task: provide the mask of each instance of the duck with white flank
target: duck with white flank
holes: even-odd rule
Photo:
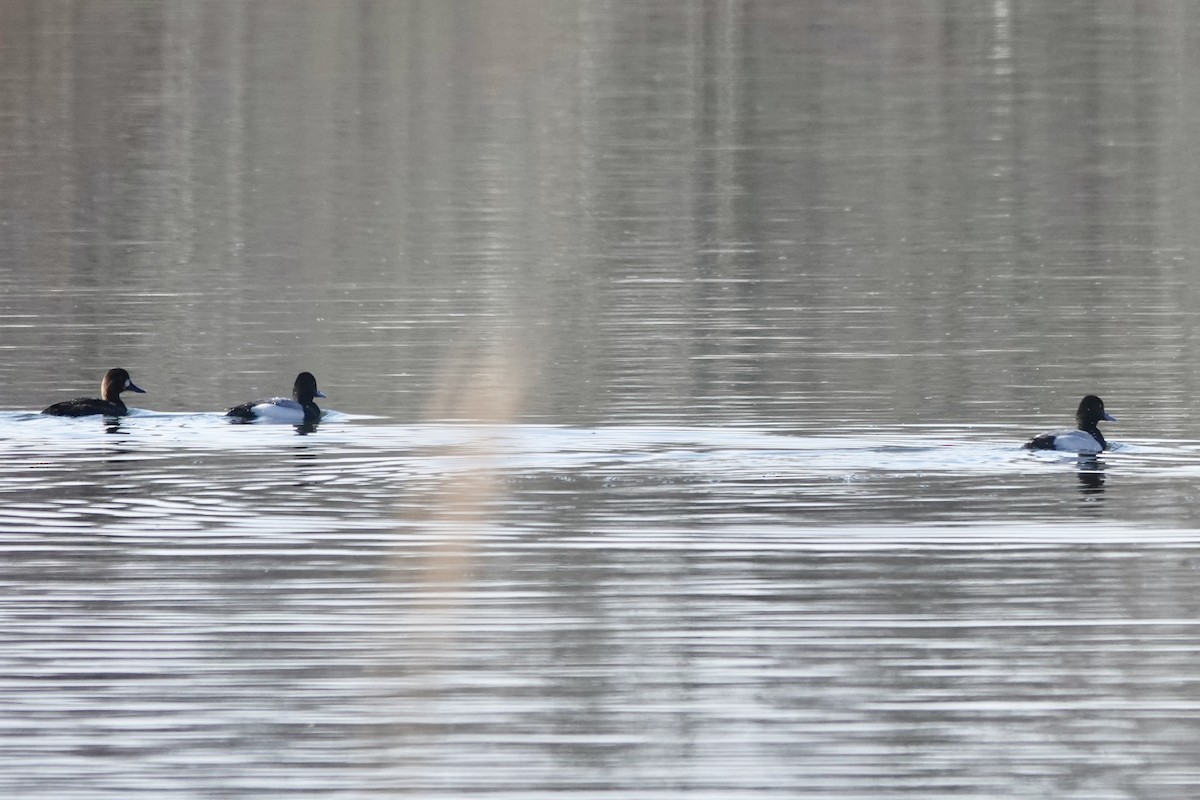
[[[1107,442],[1097,426],[1099,421],[1116,422],[1116,418],[1106,412],[1102,400],[1096,395],[1087,395],[1082,400],[1076,413],[1077,430],[1059,431],[1039,435],[1024,445],[1024,449],[1065,451],[1083,454],[1095,454],[1107,449]]]
[[[318,397],[325,398],[325,394],[318,390],[315,377],[310,372],[301,372],[297,377],[294,384],[291,399],[278,397],[247,402],[229,409],[226,416],[245,421],[259,420],[299,425],[310,425],[320,420],[322,412],[313,399]]]

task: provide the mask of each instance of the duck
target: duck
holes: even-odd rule
[[[293,387],[291,399],[279,397],[251,401],[229,408],[225,416],[244,421],[260,420],[285,423],[296,425],[310,425],[320,420],[322,413],[313,398],[326,398],[325,394],[318,389],[315,377],[309,372],[300,372],[296,378]]]
[[[1076,413],[1077,430],[1061,431],[1041,434],[1024,445],[1024,449],[1065,451],[1083,454],[1097,454],[1106,449],[1108,445],[1098,426],[1099,421],[1117,422],[1116,418],[1106,412],[1103,401],[1097,395],[1086,395],[1081,401]]]
[[[54,403],[40,413],[54,416],[77,417],[100,415],[111,417],[125,416],[129,411],[119,395],[125,391],[144,394],[144,390],[133,383],[127,370],[120,368],[113,368],[106,372],[101,383],[100,398],[80,398]]]

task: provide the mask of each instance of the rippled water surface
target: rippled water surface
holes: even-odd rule
[[[1193,340],[1200,289],[1197,11],[1174,3],[569,2],[28,2],[0,4],[0,796],[19,798],[748,797],[1191,798],[1200,790],[1200,504],[1199,357]],[[250,398],[285,393],[300,369],[318,375],[326,416],[315,428],[230,423],[222,410]],[[1120,422],[1104,425],[1113,449],[1095,458],[1020,449],[1032,434],[1066,425],[1084,393],[1098,392]],[[146,391],[123,420],[54,418],[36,413],[51,402],[91,393],[111,366],[124,366]]]

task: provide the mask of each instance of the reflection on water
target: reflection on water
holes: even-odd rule
[[[3,532],[0,705],[8,710],[0,736],[5,791],[58,796],[63,785],[27,765],[55,763],[83,794],[108,791],[97,762],[146,786],[239,796],[273,795],[281,785],[337,785],[348,794],[390,796],[398,785],[412,791],[524,795],[562,784],[637,793],[724,793],[905,794],[937,787],[990,787],[1034,778],[1054,793],[1071,793],[1079,771],[1152,777],[1143,766],[1110,758],[1131,743],[1182,771],[1192,762],[1186,739],[1196,698],[1192,532],[1130,528],[1168,514],[1155,498],[1166,487],[1185,492],[1200,466],[1200,443],[1126,445],[1103,460],[1112,479],[1102,518],[1072,500],[1074,476],[1099,476],[1100,460],[1020,450],[1021,440],[966,429],[882,430],[812,438],[747,429],[413,424],[334,418],[299,440],[289,426],[229,425],[219,414],[135,415],[112,438],[97,420],[63,420],[26,413],[3,419],[0,525]]]
[[[1081,490],[1086,495],[1102,496],[1105,481],[1104,472],[1106,466],[1104,462],[1095,456],[1079,457],[1078,466],[1078,474]]]
[[[526,421],[824,425],[829,421],[1035,424],[1070,417],[1074,398],[1096,390],[1153,434],[1200,438],[1190,401],[1198,392],[1189,330],[1199,284],[1190,263],[1200,202],[1189,175],[1196,108],[1176,78],[1191,71],[1177,9],[1161,2],[1116,9],[951,4],[938,14],[907,6],[880,15],[875,3],[733,2],[706,4],[554,4],[341,3],[297,10],[286,4],[7,3],[0,12],[1,109],[9,109],[0,152],[0,301],[7,366],[5,408],[26,408],[91,381],[99,365],[124,362],[145,378],[148,407],[167,412],[227,406],[252,381],[265,391],[304,368],[323,376],[345,409],[418,421],[448,385],[467,386],[496,350],[522,356],[505,377],[523,386],[516,414]]]
[[[1197,474],[1197,237],[1195,9],[1176,3],[656,2],[38,2],[0,3],[0,792],[4,797],[577,796],[748,797],[1192,797],[1195,792]],[[276,391],[302,369],[316,373],[340,410],[312,428],[228,424],[220,415],[233,401]],[[1093,391],[1125,410],[1114,450],[1096,458],[1020,450],[1031,434],[1069,421],[1079,397]],[[79,393],[116,362],[139,375],[138,413],[119,421],[50,419],[28,411]]]
[[[1072,794],[1080,770],[1152,780],[1151,768],[1110,757],[1131,744],[1186,773],[1196,682],[1193,532],[1137,527],[1156,514],[1154,492],[1200,473],[1200,444],[1125,446],[1102,459],[1024,452],[1018,440],[954,428],[809,438],[746,429],[395,424],[336,415],[299,440],[288,425],[229,425],[220,415],[137,413],[115,439],[88,422],[10,413],[3,421],[0,523],[4,538],[0,705],[8,710],[0,737],[4,789],[53,796],[61,786],[51,776],[31,781],[24,765],[53,761],[87,794],[108,791],[92,767],[113,757],[148,787],[183,786],[197,794],[272,795],[280,785],[339,783],[339,792],[369,796],[409,791],[522,795],[562,784],[638,794],[753,792],[869,795],[995,787],[1027,776],[1053,794]],[[1073,499],[1071,484],[1108,473],[1103,517]],[[1081,483],[1082,499],[1094,505],[1097,488]]]
[[[1,446],[0,491],[12,495],[0,520],[16,531],[28,509],[41,509],[34,526],[43,531],[76,513],[93,513],[96,498],[137,510],[122,524],[162,530],[208,528],[234,513],[246,516],[244,524],[275,530],[277,516],[300,512],[329,531],[370,523],[390,530],[399,503],[414,524],[448,514],[463,528],[496,524],[587,530],[592,524],[635,521],[719,528],[733,523],[787,525],[964,523],[986,519],[1029,524],[1085,520],[1186,529],[1200,525],[1192,505],[1162,499],[1186,496],[1200,469],[1200,442],[1120,444],[1102,457],[1022,450],[1020,441],[969,428],[879,428],[869,433],[811,436],[742,429],[606,426],[595,428],[502,424],[397,425],[333,412],[315,426],[232,424],[218,414],[138,414],[112,426],[97,419],[63,420],[22,413],[2,416],[9,437]],[[1107,498],[1102,517],[1084,517],[1082,501]],[[149,487],[171,487],[167,497]]]

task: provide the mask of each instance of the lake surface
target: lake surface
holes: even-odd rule
[[[1195,346],[1200,217],[1200,9],[1176,3],[558,2],[27,2],[0,4],[0,796],[27,798],[739,797],[1192,798],[1200,788],[1200,490],[1200,357]],[[298,370],[317,374],[327,415],[314,429],[228,423],[224,408],[258,396],[287,393]],[[1080,396],[1098,392],[1120,422],[1104,426],[1113,448],[1095,459],[1019,448],[1033,433],[1069,425]],[[90,393],[108,367],[125,366],[146,392],[121,421],[41,417],[48,403]]]

